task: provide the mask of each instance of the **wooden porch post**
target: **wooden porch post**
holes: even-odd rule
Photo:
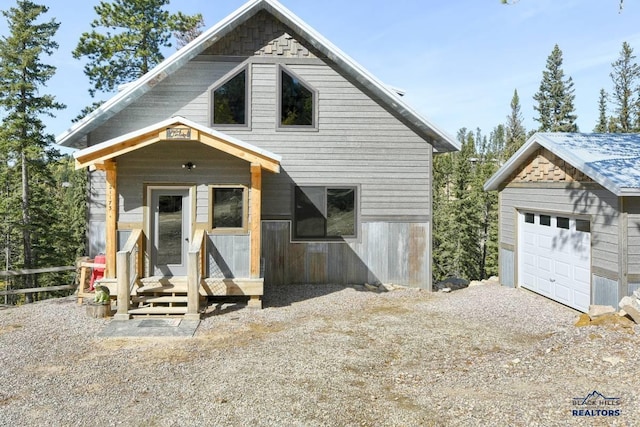
[[[106,257],[105,278],[112,278],[116,277],[116,263],[117,241],[117,217],[118,205],[117,182],[117,170],[115,160],[105,160],[104,165],[106,176],[106,228],[105,232],[106,244]]]
[[[260,278],[261,239],[261,190],[262,186],[261,171],[261,166],[258,164],[251,164],[251,192],[250,213],[251,217],[250,232],[250,275],[252,279]]]

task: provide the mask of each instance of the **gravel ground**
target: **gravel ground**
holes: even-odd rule
[[[0,426],[189,426],[193,425],[232,426],[496,426],[639,425],[640,327],[617,324],[575,328],[576,312],[524,290],[485,285],[445,294],[400,288],[384,294],[336,286],[294,286],[268,290],[264,310],[255,311],[233,304],[224,304],[204,318],[193,339],[101,338],[96,337],[109,320],[89,318],[73,298],[51,300],[16,308],[0,309]],[[572,410],[605,408],[572,405],[572,398],[585,397],[595,389],[607,397],[618,397],[620,405],[606,407],[621,411],[619,416],[572,416]]]

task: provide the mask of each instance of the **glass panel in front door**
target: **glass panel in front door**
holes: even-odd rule
[[[182,264],[183,230],[183,219],[182,215],[183,197],[180,195],[160,195],[158,201],[157,245],[157,257],[156,261],[158,265]]]

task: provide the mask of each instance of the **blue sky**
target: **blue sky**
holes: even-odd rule
[[[535,128],[532,96],[537,91],[548,56],[557,42],[564,54],[564,72],[574,79],[578,122],[581,131],[592,131],[597,119],[597,103],[600,88],[611,91],[611,64],[618,56],[623,41],[627,41],[640,55],[640,0],[626,0],[624,10],[619,13],[617,0],[522,0],[511,6],[501,5],[499,0],[398,0],[394,1],[368,0],[280,0],[283,4],[385,83],[405,90],[407,102],[442,129],[453,135],[462,127],[479,128],[487,135],[497,125],[505,122],[514,89],[519,91],[526,129]],[[70,56],[82,32],[89,31],[97,0],[38,0],[50,7],[47,17],[54,17],[62,24],[56,38],[61,48],[49,61],[59,69],[46,90],[68,106],[67,110],[59,112],[56,119],[47,119],[48,131],[56,135],[67,129],[78,112],[91,101],[87,91],[89,84],[82,70],[83,63]],[[202,12],[208,28],[244,4],[244,0],[173,0],[169,10],[189,13]],[[0,9],[4,10],[15,4],[13,0],[0,0]],[[0,34],[6,34],[6,22],[0,21]]]

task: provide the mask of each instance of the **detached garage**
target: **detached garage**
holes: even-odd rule
[[[580,311],[588,311],[590,304],[617,305],[621,298],[640,288],[640,134],[596,134],[536,133],[485,184],[485,190],[499,190],[499,247],[500,281],[505,286],[526,288]]]

